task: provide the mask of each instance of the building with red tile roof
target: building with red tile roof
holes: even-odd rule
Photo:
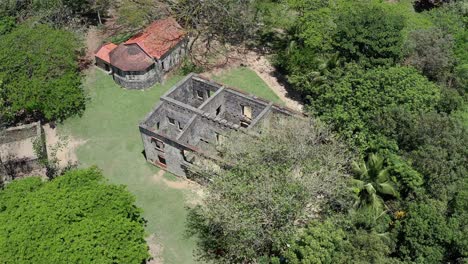
[[[147,54],[157,59],[160,59],[169,51],[185,38],[186,33],[177,22],[175,19],[170,17],[165,19],[155,21],[151,24],[142,32],[134,36],[124,43],[127,44],[136,44],[140,46]]]
[[[110,71],[110,52],[116,48],[118,46],[113,43],[106,43],[101,46],[95,53],[96,63],[99,67],[103,68],[107,71]]]
[[[180,63],[186,52],[188,42],[188,38],[186,33],[174,18],[165,18],[152,23],[142,31],[118,46],[112,43],[105,44],[98,49],[95,54],[97,66],[102,68],[113,75],[115,82],[126,88],[133,89],[140,89],[149,87],[158,82],[162,82],[164,73],[169,71]]]

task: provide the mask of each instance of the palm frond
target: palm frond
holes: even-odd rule
[[[387,182],[381,183],[377,186],[379,186],[379,188],[378,192],[383,194],[390,195],[394,197],[398,197],[399,195],[398,191],[397,190],[396,186],[395,186],[389,181]]]

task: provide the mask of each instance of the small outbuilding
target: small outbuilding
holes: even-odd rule
[[[105,44],[98,49],[95,54],[96,60],[96,65],[112,75],[116,83],[128,89],[143,89],[151,86],[158,82],[162,82],[164,74],[178,65],[186,54],[187,50],[188,39],[186,33],[176,21],[173,17],[155,21],[151,24],[143,31],[121,44],[117,45],[110,43]]]

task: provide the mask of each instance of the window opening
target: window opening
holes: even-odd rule
[[[151,139],[151,140],[155,148],[161,151],[165,150],[164,149],[164,144],[161,140],[154,138]]]
[[[163,166],[165,167],[167,165],[166,163],[166,159],[160,155],[158,155],[158,163]]]
[[[189,159],[188,155],[190,154],[189,151],[185,150],[181,150],[181,153],[184,160],[185,161],[189,163],[192,163],[193,157]]]
[[[216,134],[216,139],[218,144],[223,144],[225,140],[225,136],[221,134],[217,133]]]
[[[203,94],[204,93],[200,90],[196,90],[197,97],[200,99],[204,99]]]
[[[175,119],[174,119],[170,117],[168,117],[168,121],[170,124],[175,125]]]
[[[249,122],[245,121],[241,121],[240,124],[240,126],[244,128],[248,128],[250,124]]]
[[[245,117],[248,119],[252,119],[252,108],[249,106],[242,106],[242,113],[244,116]]]

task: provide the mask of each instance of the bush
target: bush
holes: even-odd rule
[[[180,74],[185,76],[186,75],[190,73],[200,73],[204,71],[203,67],[195,64],[189,58],[185,58],[180,68]]]

